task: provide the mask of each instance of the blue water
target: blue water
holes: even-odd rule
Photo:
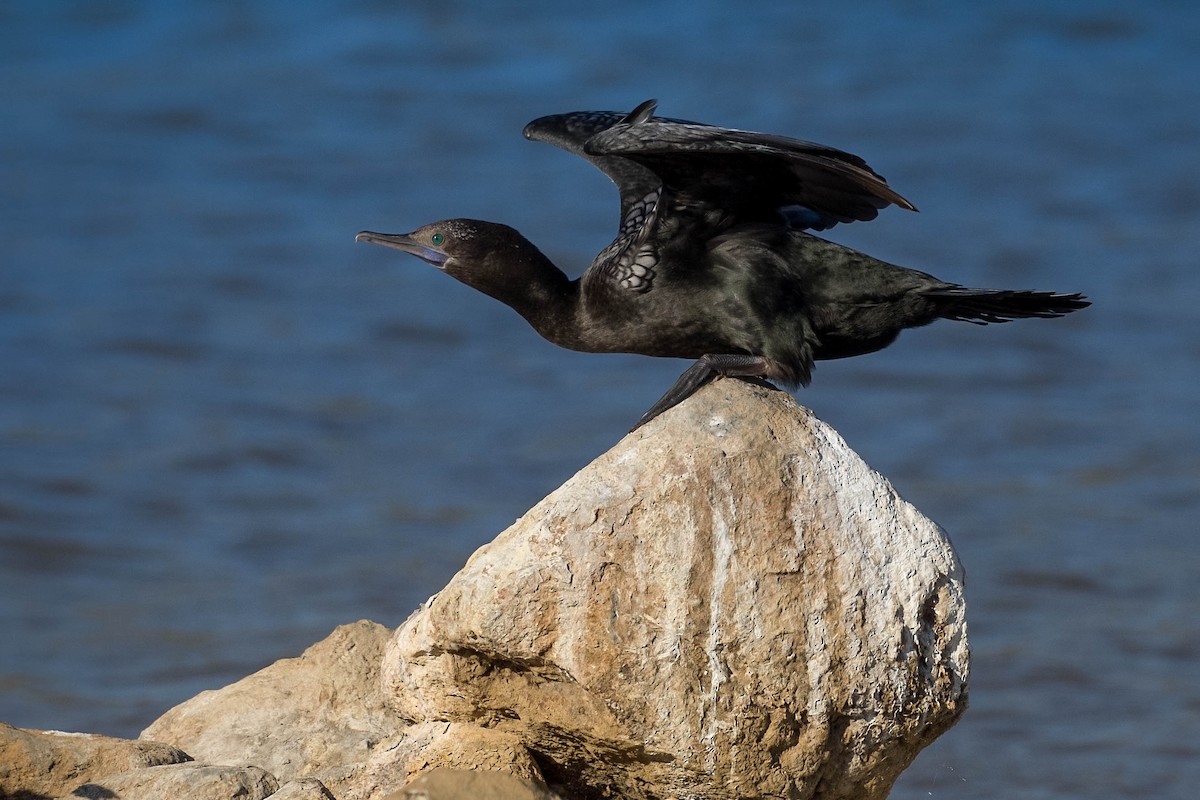
[[[835,229],[832,239],[966,284],[1086,292],[1096,306],[1069,319],[984,328],[946,323],[908,333],[886,353],[822,365],[802,399],[951,534],[967,569],[973,663],[970,711],[903,776],[894,798],[1193,798],[1200,769],[1200,5],[1178,2],[641,3],[327,2],[11,3],[0,6],[0,719],[16,725],[133,735],[173,704],[300,651],[341,623],[367,617],[394,626],[447,580],[471,552],[616,440],[685,365],[642,358],[569,354],[541,341],[508,309],[399,254],[352,243],[357,229],[406,230],[447,215],[492,218],[516,225],[570,271],[580,270],[615,230],[615,193],[588,164],[520,137],[523,123],[546,112],[631,106],[657,96],[663,114],[820,140],[862,154],[923,211]]]

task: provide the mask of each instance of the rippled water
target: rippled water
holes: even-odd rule
[[[517,226],[570,271],[582,268],[615,228],[615,193],[589,165],[519,135],[528,118],[576,108],[627,108],[652,95],[666,114],[820,140],[862,154],[923,211],[833,230],[831,238],[965,284],[1087,292],[1096,306],[1067,320],[985,328],[944,323],[906,334],[886,354],[823,364],[802,399],[951,534],[968,571],[973,668],[970,712],[903,776],[894,797],[1059,798],[1191,797],[1200,778],[1200,423],[1197,412],[1200,353],[1200,10],[1187,3],[1044,2],[856,4],[607,3],[603,4],[327,1],[308,4],[25,3],[0,6],[0,719],[16,725],[133,735],[172,704],[302,650],[337,624],[365,617],[394,626],[499,530],[617,439],[685,365],[640,358],[570,354],[544,343],[508,310],[410,259],[351,241],[358,228],[405,230],[448,215],[498,219]]]

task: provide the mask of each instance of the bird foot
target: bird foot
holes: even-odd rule
[[[705,385],[718,377],[764,377],[768,371],[769,363],[765,357],[737,354],[708,354],[703,356],[685,371],[676,382],[641,418],[631,430],[631,433],[659,415],[685,400]]]

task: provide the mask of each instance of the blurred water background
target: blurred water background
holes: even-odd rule
[[[227,4],[117,1],[0,4],[0,720],[21,726],[133,735],[173,704],[301,651],[341,623],[366,617],[395,627],[476,549],[616,440],[682,371],[684,363],[557,351],[505,307],[400,254],[353,243],[357,229],[404,230],[451,215],[494,219],[514,225],[575,274],[616,230],[616,192],[586,163],[520,136],[529,118],[573,109],[624,109],[657,96],[662,114],[813,139],[860,153],[923,211],[835,229],[829,238],[969,285],[1087,292],[1096,306],[1069,319],[979,328],[945,322],[906,334],[885,354],[822,364],[801,398],[951,535],[967,570],[973,666],[970,711],[901,778],[894,798],[1191,798],[1200,779],[1200,268],[1200,6],[1187,2],[918,1],[898,3],[534,2],[332,0]]]

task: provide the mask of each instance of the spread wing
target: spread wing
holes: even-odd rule
[[[913,211],[916,207],[896,192],[861,157],[824,145],[780,136],[652,118],[617,122],[589,137],[583,148],[585,158],[623,158],[643,166],[659,177],[675,205],[695,209],[701,213],[717,211],[730,224],[779,221],[781,214],[796,227],[822,230],[835,224],[875,219],[879,210],[893,204]]]
[[[631,212],[641,206],[647,196],[658,191],[663,181],[649,168],[621,155],[593,154],[585,152],[585,144],[594,136],[618,124],[626,124],[647,118],[655,109],[655,102],[651,100],[639,105],[633,112],[595,111],[572,112],[542,117],[531,122],[524,128],[524,135],[527,139],[546,142],[586,159],[611,179],[620,192],[620,209],[621,227],[626,228]]]
[[[672,230],[688,229],[688,235],[709,238],[738,224],[783,222],[796,229],[823,230],[840,223],[873,220],[880,209],[893,204],[915,211],[915,207],[888,186],[887,181],[858,156],[816,143],[674,119],[653,116],[657,103],[650,99],[628,113],[606,111],[574,112],[543,117],[528,124],[523,133],[528,139],[548,142],[588,160],[614,182],[620,193],[620,226],[615,240],[598,255],[584,277],[586,282],[643,293],[651,288],[659,258],[656,228],[664,214],[672,220]]]

